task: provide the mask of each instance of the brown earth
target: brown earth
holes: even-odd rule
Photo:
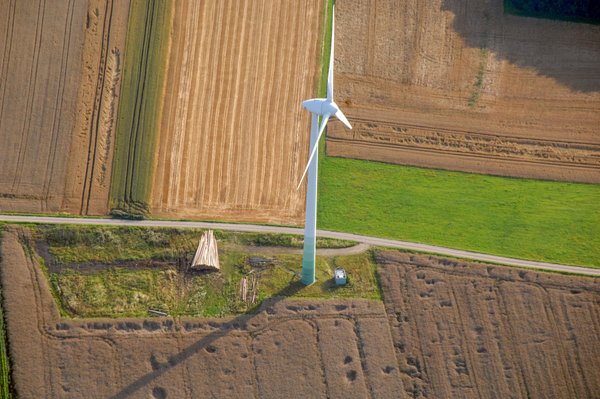
[[[454,397],[501,398],[599,397],[600,347],[596,344],[600,335],[600,281],[590,278],[566,276],[389,251],[376,252],[385,303],[361,300],[304,301],[275,298],[265,303],[258,314],[222,319],[164,318],[132,319],[62,319],[58,314],[45,277],[32,251],[23,251],[22,242],[30,242],[27,230],[12,228],[4,232],[0,249],[0,266],[15,383],[21,398],[103,398],[290,397],[431,398]]]
[[[377,160],[402,164],[509,176],[600,183],[600,44],[600,26],[512,16],[503,14],[503,0],[486,1],[436,0],[432,2],[381,0],[339,0],[336,9],[336,97],[355,128],[349,131],[339,123],[332,123],[328,131],[327,151],[330,155]]]
[[[600,398],[600,347],[597,343],[600,337],[600,279],[566,276],[451,260],[430,256],[419,256],[387,251],[377,257],[388,316],[405,391],[408,397],[423,398]]]
[[[42,1],[0,0],[0,9],[5,11],[0,16],[0,165],[0,211],[25,212],[66,212],[80,214],[106,214],[114,138],[114,124],[118,98],[129,7],[129,1],[103,0],[76,1],[70,0]]]
[[[300,107],[301,100],[315,96],[319,76],[324,4],[322,0],[288,0],[275,2],[267,0],[180,1],[175,4],[174,23],[167,75],[166,89],[151,198],[151,213],[156,216],[282,223],[296,223],[302,219],[304,191],[297,191],[296,186],[308,156],[310,115]]]

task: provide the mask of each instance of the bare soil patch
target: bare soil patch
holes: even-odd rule
[[[328,154],[411,165],[508,176],[600,183],[600,139],[597,128],[600,124],[600,82],[597,71],[600,67],[600,26],[504,15],[502,0],[465,5],[462,1],[444,0],[429,2],[408,1],[400,5],[391,0],[345,0],[338,3],[336,17],[336,86],[338,102],[342,104],[355,129],[350,131],[333,122],[328,131]]]
[[[157,216],[280,223],[298,223],[303,215],[304,191],[297,191],[296,186],[308,155],[310,115],[301,109],[300,104],[303,99],[315,96],[319,75],[324,2],[320,0],[301,1],[227,0],[227,1],[179,2],[175,4],[172,40],[167,73],[166,89],[151,200],[151,213]]]
[[[36,1],[1,0],[0,7],[4,11],[0,17],[0,55],[0,79],[2,83],[0,91],[0,210],[18,212],[67,212],[81,214],[106,214],[114,140],[114,122],[119,93],[122,55],[127,24],[129,1],[101,0],[79,1],[72,0]]]

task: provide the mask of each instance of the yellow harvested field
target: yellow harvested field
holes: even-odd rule
[[[151,214],[161,217],[198,218],[279,223],[296,223],[302,219],[305,190],[295,190],[304,165],[308,158],[310,115],[299,106],[303,99],[315,97],[320,73],[320,59],[324,20],[324,4],[323,0],[283,1],[253,0],[176,2],[175,6],[172,37],[151,199]]]

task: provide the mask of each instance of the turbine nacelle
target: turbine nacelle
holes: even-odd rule
[[[302,106],[306,109],[312,113],[322,116],[326,114],[332,115],[339,111],[339,108],[335,102],[329,101],[326,99],[316,98],[318,99],[313,99],[307,100],[302,102]]]
[[[318,98],[307,100],[302,102],[302,106],[306,109],[312,113],[317,115],[330,117],[332,115],[339,119],[343,123],[350,129],[352,129],[352,127],[345,116],[336,103],[327,99]]]

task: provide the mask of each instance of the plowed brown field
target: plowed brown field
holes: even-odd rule
[[[0,211],[33,212],[66,212],[86,214],[106,214],[112,157],[113,129],[119,89],[123,48],[127,25],[129,1],[101,0],[78,1],[74,0],[35,1],[0,0],[0,97]]]
[[[153,184],[151,211],[155,216],[206,218],[227,220],[289,223],[301,221],[304,192],[295,190],[304,164],[308,157],[310,115],[299,107],[301,100],[315,96],[319,76],[324,4],[323,0],[283,1],[253,0],[222,0],[177,2],[175,6],[174,25],[167,75],[166,92]]]
[[[338,2],[336,14],[336,96],[354,126],[351,131],[334,122],[328,130],[328,154],[420,166],[510,176],[600,183],[600,47],[600,26],[503,15],[503,0],[465,3],[459,0],[437,0],[432,2],[381,0],[346,0]]]
[[[35,257],[21,245],[28,240],[26,230],[11,228],[2,235],[0,268],[16,386],[21,397],[44,398],[167,398],[227,397],[296,398],[316,397],[429,398],[501,398],[599,397],[600,349],[596,343],[600,334],[600,283],[592,278],[571,277],[387,251],[376,254],[386,303],[360,300],[303,301],[274,299],[264,304],[260,313],[229,319],[154,318],[150,319],[62,319],[58,314],[45,277]]]
[[[569,277],[503,267],[472,264],[435,257],[415,256],[390,251],[379,254],[380,274],[398,362],[407,396],[417,398],[592,398],[600,397],[600,348],[597,344],[600,334],[600,279]]]

